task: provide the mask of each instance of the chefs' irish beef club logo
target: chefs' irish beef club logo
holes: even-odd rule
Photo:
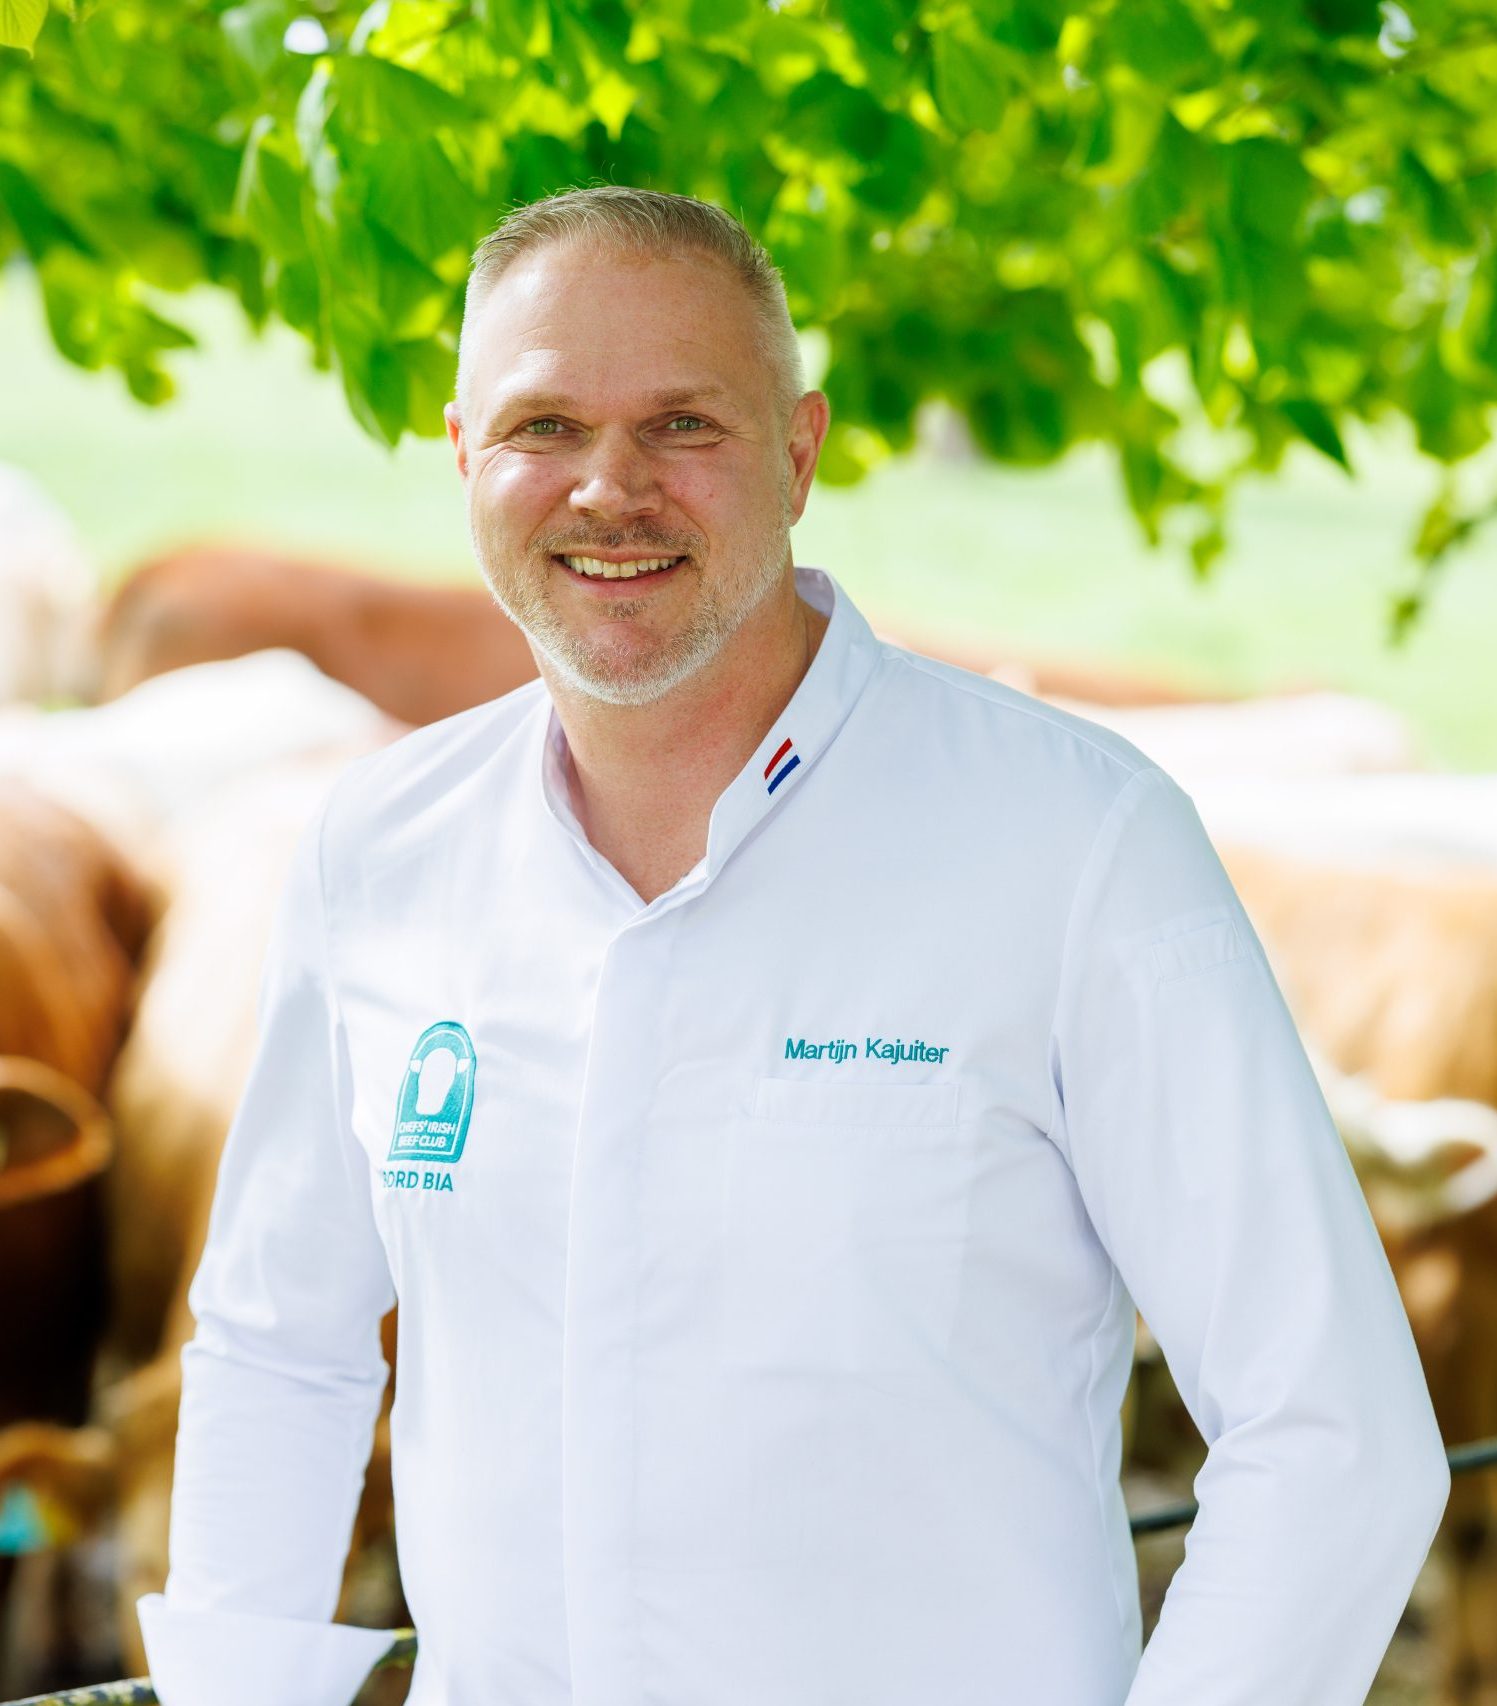
[[[413,1164],[382,1168],[381,1179],[387,1190],[453,1191],[452,1167],[461,1159],[473,1105],[476,1059],[471,1039],[462,1024],[449,1020],[430,1025],[417,1040],[406,1061],[397,1102],[394,1131],[388,1161]]]

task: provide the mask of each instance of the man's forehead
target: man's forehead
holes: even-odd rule
[[[710,348],[731,346],[742,322],[753,314],[741,284],[725,266],[703,256],[643,257],[602,252],[572,244],[554,244],[520,258],[492,284],[477,327],[486,343],[517,352],[546,346],[569,349],[594,345],[617,348],[621,338],[642,340],[663,346],[696,342]]]
[[[751,407],[764,382],[751,309],[731,273],[714,261],[689,256],[651,261],[554,245],[521,259],[495,283],[475,328],[475,373],[486,413],[513,408],[519,400],[548,409],[622,406],[650,410],[709,403]]]

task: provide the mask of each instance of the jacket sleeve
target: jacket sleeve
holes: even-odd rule
[[[1073,899],[1051,1042],[1056,1141],[1070,1164],[1094,1227],[1163,1351],[1185,1406],[1210,1449],[1194,1485],[1200,1508],[1125,1706],[1362,1706],[1436,1530],[1450,1489],[1448,1465],[1407,1317],[1363,1195],[1264,952],[1186,793],[1163,770],[1144,768],[1119,793],[1098,831]]]
[[[139,1604],[143,1638],[162,1706],[225,1706],[273,1699],[313,1706],[345,1706],[392,1634],[330,1626],[387,1373],[378,1328],[395,1295],[372,1211],[367,1162],[349,1126],[351,1066],[328,963],[320,851],[325,802],[297,844],[273,926],[259,992],[257,1049],[223,1151],[204,1252],[187,1297],[197,1326],[182,1354],[183,1381],[170,1520],[170,1572],[163,1596],[146,1596]]]

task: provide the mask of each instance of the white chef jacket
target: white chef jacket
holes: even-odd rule
[[[1449,1473],[1407,1319],[1364,1200],[1261,947],[1184,791],[1125,739],[998,684],[881,642],[828,574],[798,569],[799,591],[831,621],[804,681],[712,811],[705,858],[648,906],[589,844],[568,801],[564,735],[541,682],[416,732],[345,770],[297,854],[266,966],[258,1056],[226,1146],[185,1360],[167,1591],[141,1602],[148,1653],[167,1706],[237,1706],[247,1651],[278,1671],[277,1701],[340,1706],[387,1636],[329,1626],[384,1376],[376,1324],[400,1300],[393,1465],[400,1570],[420,1642],[411,1706],[1350,1706],[1364,1699],[1444,1509]],[[1118,1475],[1137,1304],[1211,1450],[1195,1484],[1201,1510],[1143,1661],[1135,1563]]]

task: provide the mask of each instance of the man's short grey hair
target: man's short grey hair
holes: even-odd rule
[[[768,253],[737,219],[714,205],[688,196],[610,184],[573,188],[511,209],[475,252],[467,284],[458,362],[457,403],[464,423],[470,422],[473,330],[483,304],[503,274],[521,258],[552,242],[580,242],[646,259],[703,255],[723,262],[740,281],[754,308],[759,331],[758,352],[770,371],[772,399],[782,428],[806,389],[800,348],[788,308],[782,276]]]

